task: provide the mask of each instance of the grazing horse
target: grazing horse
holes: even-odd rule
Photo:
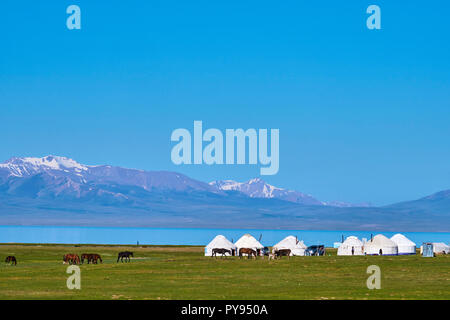
[[[17,265],[17,261],[15,257],[16,256],[9,256],[5,259],[5,263],[10,263],[16,265]]]
[[[93,264],[97,264],[98,262],[99,259],[101,264],[102,263],[102,259],[100,255],[98,254],[91,254],[90,256],[90,260]]]
[[[80,264],[80,259],[78,255],[76,254],[67,254],[63,256],[63,264],[69,263],[70,264]]]
[[[257,252],[254,250],[250,248],[240,248],[239,250],[239,254],[240,260],[244,254],[247,254],[249,259],[253,256],[254,256],[256,260],[257,256]]]
[[[99,259],[102,264],[102,260],[100,255],[98,254],[87,254],[85,253],[81,255],[81,263],[84,263],[85,258],[86,259],[88,264],[90,263],[97,264],[97,262]]]
[[[125,262],[129,262],[131,260],[129,256],[134,257],[133,254],[133,252],[126,251],[124,252],[119,252],[117,261],[118,263],[120,259],[122,263],[123,262],[123,258],[125,258]]]
[[[290,258],[291,253],[291,249],[279,249],[281,250],[277,250],[274,252],[275,256],[276,257],[281,259],[282,256],[288,256]]]
[[[89,265],[90,259],[91,254],[83,253],[81,256],[81,264],[83,264],[85,259]]]
[[[221,254],[223,256],[221,257],[225,257],[227,253],[231,256],[232,255],[232,251],[227,249],[219,248],[214,248],[212,251],[212,256],[210,257],[217,257],[217,254]]]

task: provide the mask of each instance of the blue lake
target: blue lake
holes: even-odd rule
[[[81,244],[135,244],[139,241],[140,245],[207,245],[216,235],[221,234],[236,242],[244,233],[249,233],[257,239],[261,238],[261,243],[266,246],[271,246],[289,235],[297,236],[299,240],[304,240],[306,245],[321,244],[331,247],[333,243],[341,241],[342,236],[346,237],[352,235],[362,238],[370,239],[371,232],[367,231],[313,231],[291,230],[266,230],[244,229],[219,229],[143,228],[99,227],[73,227],[51,226],[0,226],[0,243],[50,243]],[[450,242],[450,233],[408,232],[402,233],[419,246],[424,242]],[[388,237],[393,236],[395,232],[373,232],[373,235],[381,233]]]

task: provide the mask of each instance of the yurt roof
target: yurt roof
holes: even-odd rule
[[[297,246],[302,248],[307,249],[307,246],[305,245],[303,240],[300,240],[297,245]]]
[[[448,249],[450,248],[449,246],[442,242],[438,242],[440,243],[433,243],[433,245],[435,248],[439,248]]]
[[[355,246],[362,246],[365,244],[355,236],[350,236],[345,239],[345,240],[342,244],[346,245]]]
[[[240,248],[257,248],[261,249],[265,247],[264,246],[252,236],[249,234],[244,234],[235,244],[236,246]]]
[[[221,235],[217,235],[207,246],[207,247],[218,248],[236,248],[236,245],[229,241],[225,236]]]
[[[286,247],[287,248],[292,248],[296,247],[305,249],[308,248],[304,245],[303,241],[297,241],[299,240],[295,237],[291,235],[289,236],[288,236],[273,246],[273,247],[280,248]]]
[[[398,245],[409,246],[416,246],[416,244],[412,241],[410,240],[405,236],[401,234],[396,234],[390,239]]]
[[[397,244],[385,236],[381,234],[377,234],[379,235],[374,236],[372,240],[373,241],[369,241],[364,245],[366,246],[370,246],[375,245],[373,246],[388,247],[397,247]]]

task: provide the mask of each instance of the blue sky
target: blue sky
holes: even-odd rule
[[[64,155],[86,164],[109,164],[151,170],[175,170],[204,181],[219,179],[247,180],[259,175],[259,166],[174,166],[170,158],[170,133],[177,128],[192,128],[194,120],[202,120],[205,128],[280,128],[280,170],[277,175],[262,177],[269,183],[309,193],[322,200],[337,200],[355,202],[369,201],[378,205],[416,198],[450,187],[450,47],[449,2],[445,1],[282,1],[89,1],[7,1],[0,4],[0,108],[1,161],[16,156]],[[367,30],[365,10],[372,3],[381,7],[382,30]],[[66,8],[73,3],[81,7],[82,30],[66,29]]]

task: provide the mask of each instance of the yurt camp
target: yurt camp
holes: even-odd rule
[[[397,244],[383,235],[382,234],[378,234],[370,240],[365,243],[364,246],[364,253],[367,255],[397,255],[398,253],[398,248]]]
[[[225,236],[221,235],[217,235],[205,248],[205,256],[212,256],[213,252],[213,249],[223,249],[230,250],[231,254],[227,253],[224,254],[227,256],[232,255],[236,255],[236,249],[237,249],[236,245],[229,241]]]
[[[237,252],[239,253],[239,249],[243,248],[247,248],[251,249],[256,250],[258,255],[260,255],[264,246],[257,240],[252,236],[249,234],[244,234],[235,244],[237,248]]]
[[[295,237],[291,235],[285,238],[273,246],[272,250],[274,252],[278,250],[285,249],[290,249],[291,251],[291,256],[304,256],[305,250],[307,248],[303,241],[298,241],[297,237]]]
[[[364,246],[363,242],[356,237],[354,236],[350,236],[346,238],[346,239],[339,247],[337,251],[337,255],[345,256],[358,255],[364,255]]]
[[[390,238],[393,242],[397,244],[398,248],[398,255],[412,255],[416,254],[416,244],[403,235],[401,234],[397,234]]]

